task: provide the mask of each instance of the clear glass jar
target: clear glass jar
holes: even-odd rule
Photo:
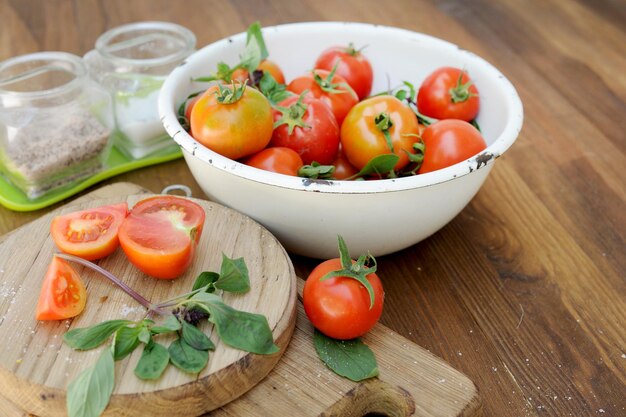
[[[68,187],[102,170],[110,147],[110,135],[113,127],[112,106],[109,94],[89,78],[86,67],[80,57],[65,52],[41,52],[12,58],[0,63],[0,173],[14,185],[23,191],[29,199],[35,199],[57,189]]]
[[[176,144],[166,133],[159,118],[157,104],[160,87],[169,73],[194,51],[196,42],[195,35],[186,28],[172,23],[162,22],[142,22],[120,26],[106,32],[97,39],[95,49],[87,53],[84,57],[92,77],[112,93],[117,131],[113,143],[128,157],[138,159],[170,147],[177,148]]]

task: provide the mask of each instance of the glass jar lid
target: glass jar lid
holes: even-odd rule
[[[180,62],[194,50],[196,41],[195,35],[185,27],[170,22],[140,22],[120,26],[107,31],[97,39],[95,48],[103,57],[118,65],[137,66],[161,66]]]
[[[40,52],[11,58],[0,63],[0,98],[16,97],[33,99],[50,97],[69,92],[82,85],[83,80],[86,76],[87,70],[81,58],[72,54],[63,52]]]

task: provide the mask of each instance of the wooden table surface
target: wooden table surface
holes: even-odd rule
[[[396,26],[437,36],[483,56],[501,70],[517,88],[525,107],[524,129],[515,145],[501,158],[477,196],[453,221],[432,237],[408,249],[379,259],[379,270],[385,286],[387,301],[381,322],[451,363],[475,382],[481,394],[486,416],[626,416],[626,177],[622,171],[626,165],[626,8],[623,0],[545,0],[515,1],[462,0],[348,1],[251,1],[61,0],[0,0],[0,59],[37,51],[63,50],[81,55],[92,48],[98,35],[115,26],[139,20],[168,20],[184,25],[196,33],[199,47],[242,30],[257,19],[265,26],[290,22],[320,20],[350,20]],[[170,183],[188,183],[196,196],[204,196],[183,161],[179,160],[117,176],[106,182],[129,181],[157,192]],[[19,214],[0,207],[0,234],[6,233],[50,210]],[[293,256],[298,275],[306,277],[317,261]]]

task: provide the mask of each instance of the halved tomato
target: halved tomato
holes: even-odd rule
[[[62,320],[76,316],[83,311],[86,303],[86,290],[81,278],[78,274],[70,265],[67,261],[54,256],[45,276],[43,281],[38,303],[36,307],[36,320]]]
[[[173,279],[183,274],[191,264],[195,250],[201,234],[205,219],[205,211],[201,206],[186,198],[171,196],[156,196],[138,202],[132,209],[129,215],[123,222],[119,230],[119,238],[121,246],[130,261],[143,272],[156,278],[165,279]]]
[[[51,236],[60,250],[87,260],[94,260],[102,258],[114,252],[119,245],[118,230],[128,211],[127,203],[110,205],[87,209],[58,216],[53,219],[51,225]]]

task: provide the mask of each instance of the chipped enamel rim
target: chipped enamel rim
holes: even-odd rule
[[[200,74],[190,74],[189,64],[201,62],[223,50],[231,42],[245,40],[246,33],[242,33],[215,42],[194,53],[168,76],[161,89],[158,102],[159,114],[167,132],[186,153],[185,157],[194,157],[213,167],[251,181],[296,190],[329,193],[340,193],[363,194],[399,191],[431,186],[458,178],[490,165],[510,147],[516,140],[522,127],[523,119],[523,109],[521,101],[514,87],[502,73],[482,58],[453,44],[431,36],[403,29],[369,24],[341,22],[311,22],[281,25],[262,29],[265,36],[272,35],[277,32],[298,32],[303,30],[318,31],[340,31],[348,26],[365,31],[376,31],[408,40],[413,40],[439,48],[447,48],[448,52],[461,55],[465,62],[470,62],[493,79],[504,96],[508,117],[501,133],[483,152],[468,160],[437,171],[403,178],[371,181],[344,181],[312,180],[278,174],[250,167],[220,155],[199,143],[184,130],[178,121],[176,111],[180,102],[175,102],[178,89]]]

